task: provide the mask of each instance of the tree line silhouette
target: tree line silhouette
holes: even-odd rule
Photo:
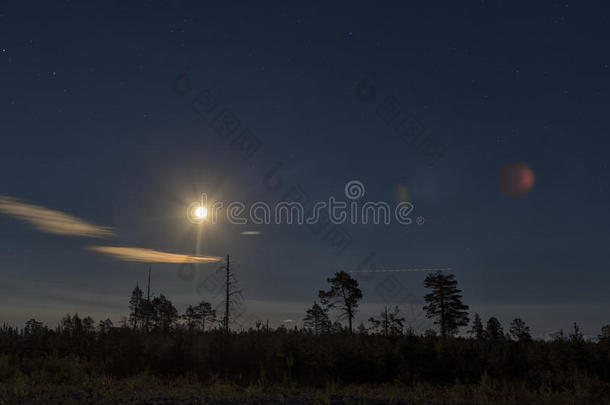
[[[152,297],[136,285],[129,300],[129,314],[116,326],[109,318],[95,324],[93,318],[67,314],[53,330],[32,318],[21,329],[4,324],[0,329],[0,381],[25,376],[60,383],[78,382],[93,375],[106,375],[119,378],[145,373],[168,377],[190,374],[202,380],[226,379],[238,384],[270,384],[290,381],[296,384],[322,387],[330,381],[338,383],[418,383],[451,384],[457,381],[475,384],[485,377],[507,382],[518,382],[533,388],[569,389],[586,383],[590,390],[602,394],[610,389],[610,325],[603,327],[597,343],[586,342],[576,323],[572,333],[549,342],[533,340],[527,325],[519,318],[513,320],[506,334],[497,318],[491,316],[485,324],[477,313],[471,322],[454,274],[432,273],[425,278],[424,285],[428,290],[423,309],[437,327],[421,334],[407,327],[398,307],[384,307],[380,314],[354,328],[354,320],[363,296],[357,281],[346,272],[338,272],[328,279],[328,290],[319,290],[317,300],[305,311],[302,328],[270,327],[258,322],[247,330],[231,331],[228,326],[231,320],[230,305],[223,305],[225,314],[217,314],[211,303],[204,301],[187,307],[182,315],[164,294]],[[469,338],[458,335],[459,329],[468,325]],[[233,277],[224,287],[235,292]],[[231,294],[225,294],[225,300],[231,300]]]

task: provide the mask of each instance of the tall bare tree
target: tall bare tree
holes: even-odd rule
[[[230,258],[227,254],[226,262],[226,266],[224,266],[225,274],[225,298],[224,302],[225,310],[224,316],[222,320],[224,331],[228,334],[230,329],[229,328],[231,320],[231,311],[237,307],[242,302],[237,299],[243,299],[242,290],[236,290],[237,280],[234,274],[231,270],[230,263]],[[222,266],[219,270],[223,270]]]
[[[149,264],[147,288],[146,299],[147,300],[143,300],[142,305],[143,328],[147,333],[150,329],[150,323],[154,314],[154,309],[151,300],[150,292],[151,274],[151,267]]]

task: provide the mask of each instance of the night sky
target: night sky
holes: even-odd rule
[[[222,2],[32,2],[4,1],[0,6],[0,195],[6,200],[57,211],[107,230],[107,234],[57,234],[14,214],[0,213],[0,321],[20,325],[31,317],[53,324],[67,312],[117,320],[126,315],[130,292],[136,284],[145,285],[149,263],[123,260],[90,249],[94,246],[136,247],[177,254],[231,257],[244,296],[243,325],[259,318],[275,326],[289,319],[299,323],[330,275],[339,270],[407,268],[452,268],[472,313],[497,317],[505,324],[520,316],[538,337],[579,323],[585,335],[595,335],[610,319],[609,269],[610,173],[608,169],[610,85],[610,5],[606,2],[522,2],[488,1],[344,4],[278,3],[227,5]],[[395,202],[406,194],[414,206],[412,225],[343,225],[322,229],[293,225],[191,224],[186,217],[187,206],[203,193],[213,200],[275,203],[293,198],[297,189],[311,201],[344,198],[345,183],[356,179],[366,186],[365,200]],[[431,325],[421,314],[424,272],[357,274],[364,292],[358,323],[381,311],[383,304],[400,305],[410,324],[421,331]],[[152,292],[168,296],[180,310],[203,299],[220,304],[214,278],[219,264],[152,263]],[[535,184],[527,195],[510,198],[501,191],[497,178],[505,164],[523,162],[535,173]],[[438,148],[421,147],[397,126],[407,118],[411,135],[419,134]],[[214,112],[207,109],[193,100],[204,93],[215,100]],[[214,117],[228,113],[236,128],[218,127]],[[349,237],[348,244],[337,246],[336,233]],[[244,150],[243,135],[256,147]]]

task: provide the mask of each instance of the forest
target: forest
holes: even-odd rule
[[[439,272],[427,276],[424,283],[429,292],[424,298],[426,315],[433,320],[437,328],[419,332],[407,328],[399,308],[384,307],[380,314],[356,326],[353,322],[363,295],[356,280],[347,273],[340,271],[328,280],[328,289],[318,291],[317,299],[303,316],[302,327],[269,327],[260,321],[248,329],[239,331],[231,329],[231,310],[235,291],[232,274],[227,273],[225,314],[217,314],[210,303],[204,301],[187,307],[181,315],[163,294],[153,297],[136,286],[129,301],[129,315],[116,325],[109,319],[97,321],[74,314],[65,316],[54,329],[34,319],[27,321],[22,329],[4,324],[0,330],[0,398],[7,402],[28,400],[63,390],[70,390],[76,402],[112,395],[124,396],[127,389],[135,404],[151,392],[151,384],[166,395],[202,396],[208,399],[260,395],[264,398],[300,398],[305,394],[320,396],[322,404],[339,397],[342,404],[358,391],[358,399],[373,398],[391,403],[419,403],[424,400],[441,403],[493,403],[497,400],[520,403],[608,403],[610,390],[610,324],[601,328],[598,342],[585,341],[576,323],[572,331],[551,341],[534,340],[524,320],[514,319],[506,329],[493,317],[485,321],[476,313],[471,319],[454,275]]]

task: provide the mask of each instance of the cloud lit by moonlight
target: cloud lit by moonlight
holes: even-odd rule
[[[178,254],[166,252],[156,251],[151,249],[132,247],[100,246],[90,246],[89,250],[108,255],[119,260],[133,262],[160,263],[215,263],[223,259],[219,257],[203,256]]]
[[[92,237],[104,237],[114,235],[112,228],[94,225],[83,220],[62,212],[53,210],[45,207],[27,204],[16,198],[5,196],[0,196],[0,212],[25,221],[39,230],[50,233],[64,235],[70,235]]]

